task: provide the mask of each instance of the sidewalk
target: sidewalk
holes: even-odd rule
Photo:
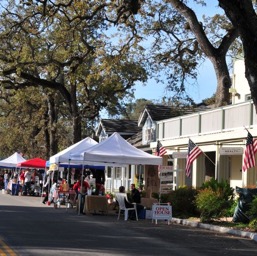
[[[244,231],[239,230],[231,228],[223,227],[215,225],[208,224],[202,223],[198,221],[191,221],[186,219],[172,218],[171,222],[178,224],[184,225],[192,227],[206,229],[211,230],[217,232],[229,234],[236,236],[244,237],[249,238],[257,242],[257,233]]]

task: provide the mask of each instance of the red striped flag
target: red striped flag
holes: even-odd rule
[[[196,145],[191,139],[189,139],[188,148],[188,152],[186,166],[186,174],[188,178],[191,174],[191,166],[193,162],[202,152],[202,150],[197,146]]]
[[[162,145],[159,140],[158,140],[157,144],[156,155],[161,157],[162,156],[166,154],[167,152],[166,148],[162,146]]]
[[[253,137],[249,131],[247,136],[246,143],[246,147],[244,152],[244,156],[242,170],[245,171],[250,168],[254,167],[256,163],[255,162],[255,154],[257,150],[257,141],[253,139]]]
[[[253,140],[254,153],[256,153],[257,151],[257,140],[255,139],[253,139]]]

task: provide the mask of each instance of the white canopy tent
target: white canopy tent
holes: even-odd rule
[[[26,161],[27,160],[23,158],[19,153],[15,152],[15,153],[7,158],[0,161],[0,167],[12,168],[16,168],[17,164],[21,163],[22,162]]]
[[[116,132],[110,136],[110,137],[98,144],[81,153],[80,155],[83,156],[84,162],[86,164],[95,164],[109,166],[114,166],[135,165],[162,165],[162,157],[152,155],[145,152],[135,147],[129,143]],[[75,154],[71,156],[71,161],[79,156]]]
[[[54,155],[50,157],[49,164],[58,164],[59,166],[66,165],[70,165],[71,163],[71,155],[74,154],[79,153],[83,151],[83,152],[93,146],[98,144],[99,143],[89,137],[86,138],[76,143]],[[79,158],[74,159],[73,164],[82,164],[83,162],[83,156],[77,157]]]
[[[138,165],[162,165],[162,158],[158,156],[151,155],[133,146],[129,143],[116,132],[110,136],[110,137],[96,145],[84,151],[79,154],[71,154],[71,163],[74,159],[83,157],[85,165],[94,165],[115,166]]]

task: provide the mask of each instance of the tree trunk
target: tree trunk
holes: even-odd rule
[[[74,113],[75,115],[73,117],[73,143],[75,143],[81,140],[81,119],[79,115],[77,115]]]
[[[247,53],[247,58],[245,55],[245,71],[246,77],[248,81],[250,87],[251,95],[255,107],[255,111],[257,114],[257,62],[256,51],[251,51],[251,55],[249,52],[249,56]],[[254,43],[253,49],[257,49],[257,43]]]
[[[213,64],[215,70],[217,81],[217,87],[215,101],[215,106],[218,107],[226,105],[230,103],[230,98],[229,89],[231,86],[231,79],[229,73],[227,64],[224,56],[219,57],[215,56],[214,58],[210,58]]]
[[[223,0],[219,0],[219,4],[221,8],[223,8],[227,16],[230,20],[234,26],[238,28],[239,34],[243,44],[244,55],[245,61],[245,72],[246,78],[249,84],[252,98],[255,106],[256,114],[257,112],[257,56],[256,52],[257,46],[257,17],[255,12],[253,8],[252,0],[229,0],[231,1]]]
[[[217,79],[217,89],[216,93],[215,102],[216,107],[218,107],[229,104],[230,100],[229,89],[231,85],[231,79],[229,75],[228,67],[226,61],[226,55],[228,50],[230,46],[234,41],[238,35],[238,31],[236,29],[232,29],[228,30],[226,36],[225,34],[218,48],[215,48],[211,43],[207,37],[201,23],[198,19],[194,11],[186,5],[183,1],[179,0],[168,0],[172,5],[187,21],[189,25],[191,31],[194,35],[200,47],[202,52],[210,59],[214,67]],[[208,87],[208,83],[206,86]]]
[[[75,143],[81,140],[81,132],[82,134],[81,127],[81,118],[79,114],[77,102],[77,95],[76,97],[77,89],[76,84],[72,85],[71,86],[71,93],[70,91],[71,99],[71,110],[70,112],[72,116],[73,128],[73,143]]]
[[[47,149],[46,154],[49,154],[48,157],[57,153],[58,151],[58,144],[57,135],[56,137],[57,131],[56,124],[58,119],[56,111],[55,102],[53,94],[49,93],[45,96],[47,97],[48,111],[48,128],[46,132],[45,133],[46,145]]]

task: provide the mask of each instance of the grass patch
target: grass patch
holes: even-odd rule
[[[228,218],[228,219],[215,220],[211,220],[207,222],[203,222],[205,223],[213,225],[217,225],[217,226],[230,228],[244,231],[249,232],[256,232],[256,230],[252,228],[249,227],[249,224],[240,223],[236,223],[232,221]],[[191,217],[187,219],[190,221],[202,222],[200,220],[200,218]]]

